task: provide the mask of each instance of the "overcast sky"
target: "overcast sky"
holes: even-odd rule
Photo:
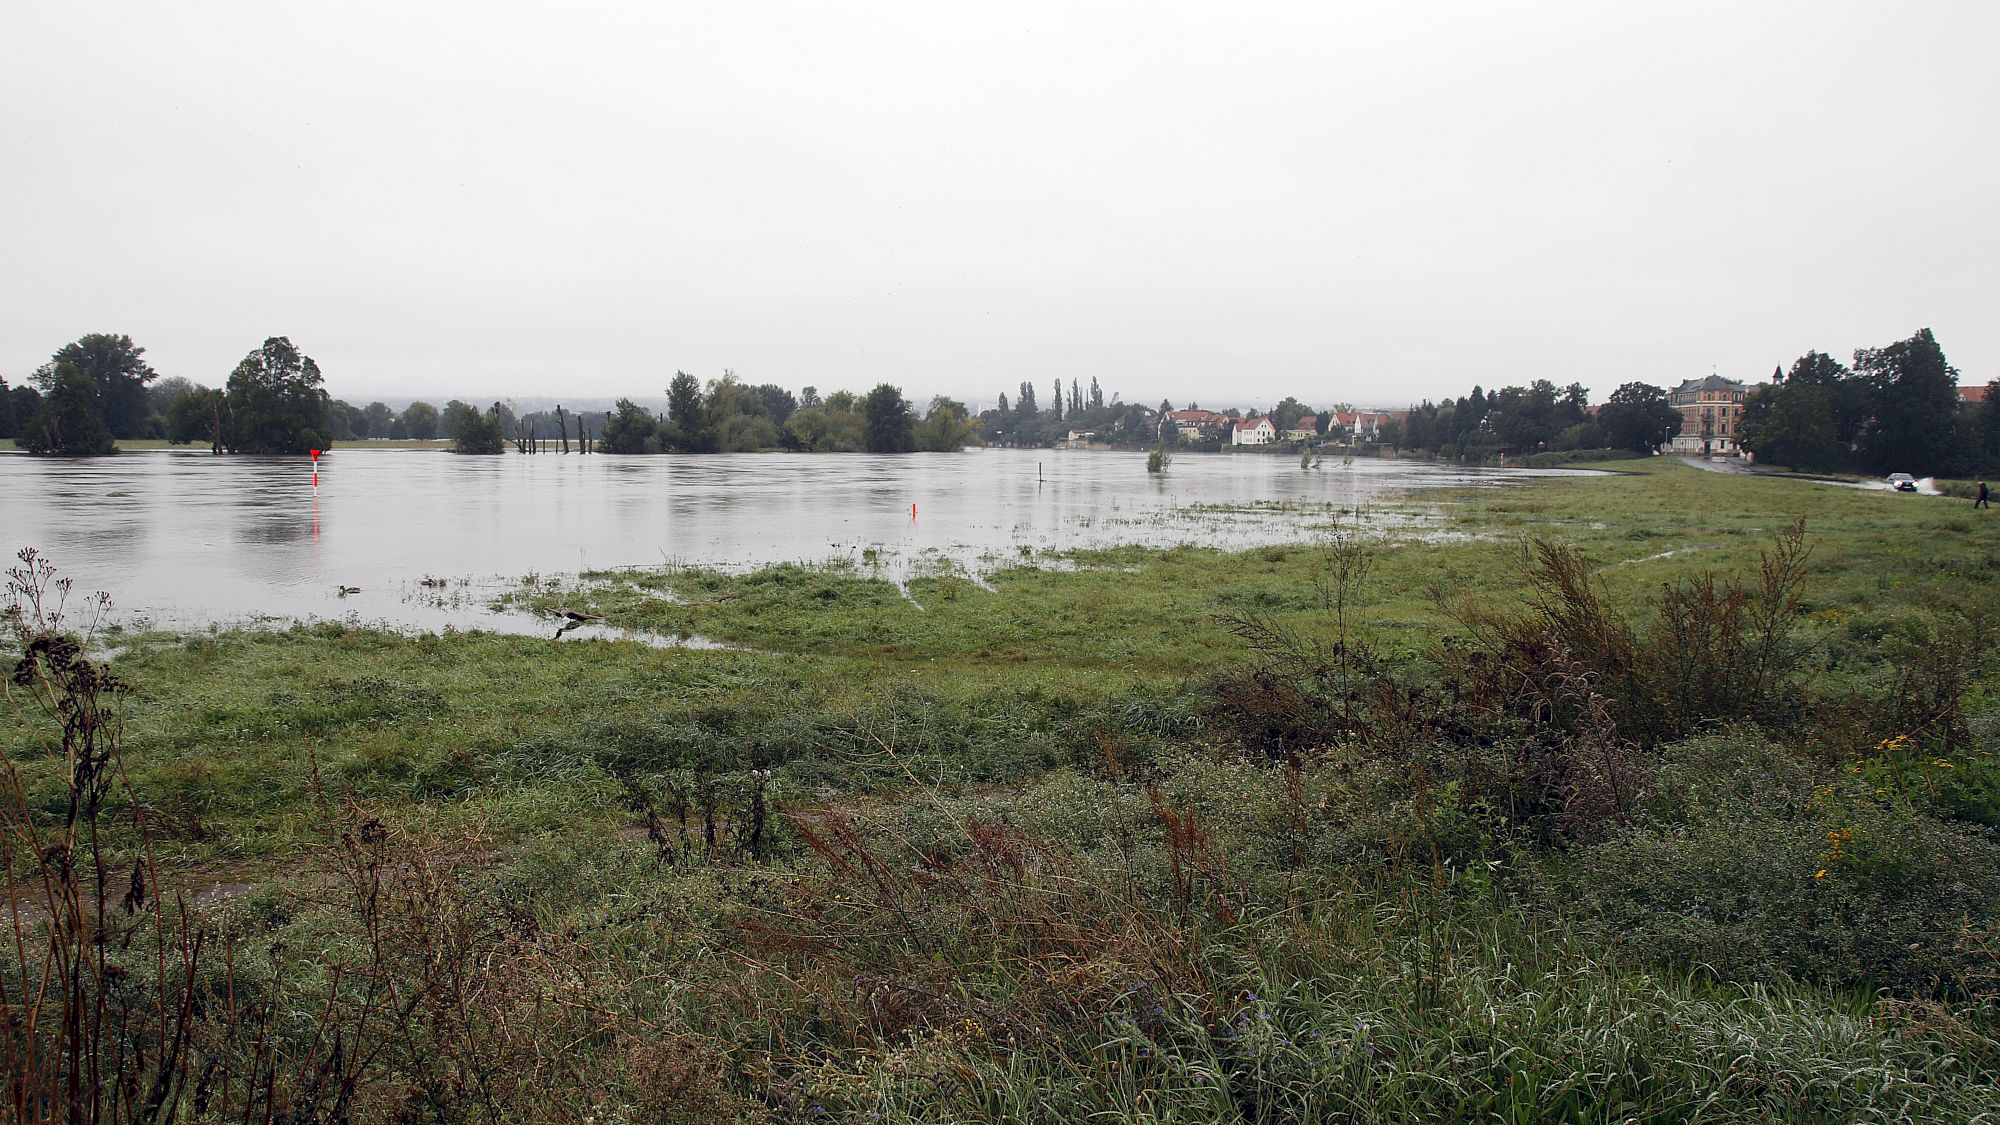
[[[658,394],[675,369],[823,390],[882,382],[987,403],[1022,380],[1091,379],[1131,400],[1267,407],[1281,396],[1385,406],[1543,377],[1595,390],[1709,374],[1757,380],[1810,348],[1847,355],[1931,327],[1968,384],[2000,374],[2000,4],[1795,2],[1226,4],[630,2],[20,3],[0,14],[0,370],[15,383],[66,341],[91,331],[130,333],[161,372],[215,385],[263,337],[284,334],[318,360],[336,397]]]

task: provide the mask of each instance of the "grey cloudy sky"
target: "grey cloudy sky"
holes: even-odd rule
[[[1814,347],[1841,356],[1931,326],[1968,383],[1999,376],[1996,3],[1351,3],[1255,4],[629,2],[18,3],[0,14],[0,372],[15,382],[66,341],[91,330],[131,333],[162,372],[216,385],[263,336],[285,333],[320,362],[337,397],[657,394],[675,369],[827,389],[883,382],[985,402],[1024,379],[1092,378],[1136,401],[1267,406],[1281,396],[1388,406],[1540,377],[1593,387],[1721,373],[1754,380]]]

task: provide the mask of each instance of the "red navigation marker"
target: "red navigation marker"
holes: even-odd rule
[[[309,450],[313,465],[312,478],[312,487],[316,490],[319,484],[317,474],[317,462],[322,451],[316,448]]]

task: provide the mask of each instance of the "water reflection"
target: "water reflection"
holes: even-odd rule
[[[458,458],[436,452],[344,449],[325,456],[315,491],[307,458],[215,458],[203,452],[134,453],[97,461],[60,462],[0,455],[0,549],[39,546],[82,588],[112,591],[122,613],[176,628],[270,617],[352,619],[426,629],[475,626],[542,632],[543,622],[485,610],[490,595],[519,576],[660,563],[743,567],[778,561],[870,560],[892,578],[915,566],[955,565],[974,573],[1033,552],[1112,545],[1196,543],[1228,548],[1309,537],[1328,503],[1351,509],[1411,488],[1502,483],[1516,475],[1424,463],[1366,460],[1309,471],[1278,455],[1183,456],[1164,477],[1144,473],[1144,454],[988,450],[909,456],[743,454],[708,458],[561,456]],[[425,577],[451,578],[455,596],[441,599],[415,584]]]

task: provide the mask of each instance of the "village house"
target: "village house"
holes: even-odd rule
[[[1333,422],[1354,440],[1376,441],[1391,417],[1387,413],[1362,411],[1343,411],[1332,414]]]
[[[1309,414],[1299,418],[1292,427],[1285,430],[1282,435],[1284,441],[1304,441],[1316,439],[1319,434],[1319,416]]]
[[[1182,410],[1169,413],[1181,437],[1188,438],[1199,438],[1204,430],[1220,429],[1231,420],[1226,416],[1212,411],[1200,410]]]
[[[1277,430],[1268,417],[1253,418],[1236,421],[1232,435],[1232,444],[1242,446],[1270,444],[1277,439]]]
[[[1669,393],[1669,404],[1682,414],[1682,431],[1665,447],[1670,453],[1707,456],[1717,454],[1741,455],[1740,421],[1748,388],[1743,383],[1712,375],[1706,378],[1687,380]]]

